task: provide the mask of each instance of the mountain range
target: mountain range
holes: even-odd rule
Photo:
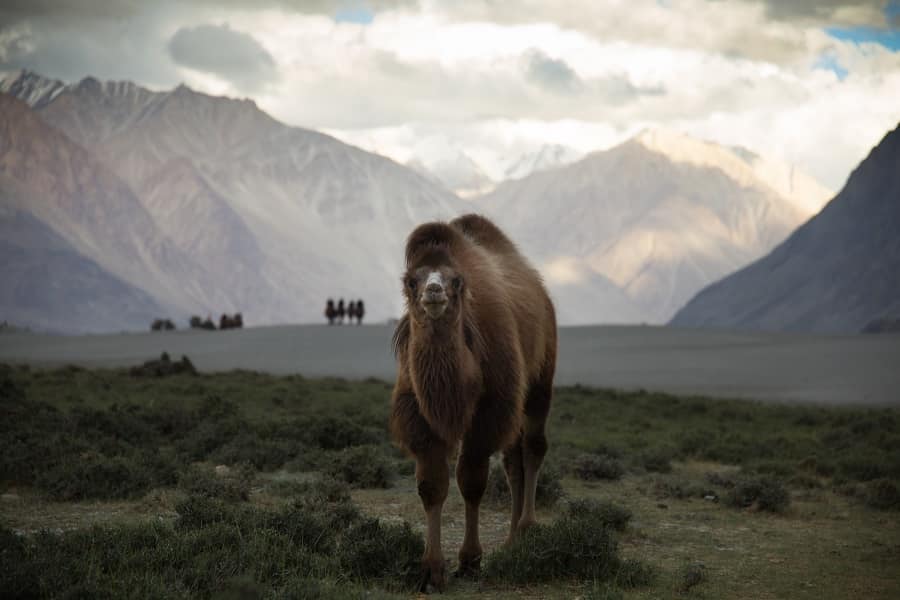
[[[566,148],[552,146],[510,163],[510,178],[488,193],[462,200],[426,167],[421,172],[314,131],[283,125],[249,101],[210,96],[181,86],[169,91],[151,91],[129,82],[102,82],[90,77],[70,85],[20,71],[0,80],[0,242],[10,249],[1,266],[11,285],[0,298],[3,317],[14,324],[66,331],[144,329],[152,317],[169,316],[183,323],[187,316],[243,311],[246,324],[320,321],[325,297],[365,298],[368,318],[378,321],[397,316],[403,308],[399,282],[404,238],[416,224],[476,210],[494,217],[541,270],[556,301],[561,323],[665,322],[698,290],[764,255],[822,207],[830,193],[797,170],[738,148],[727,148],[663,130],[649,130],[619,146],[576,160]],[[37,311],[33,298],[52,289],[53,302]],[[47,271],[36,268],[49,256],[57,257]],[[95,299],[85,292],[93,286],[98,289]]]
[[[699,289],[768,252],[827,202],[829,191],[795,170],[780,169],[745,150],[728,148],[665,130],[649,130],[610,150],[592,153],[572,165],[543,171],[503,184],[476,202],[508,229],[541,267],[550,284],[556,286],[565,322],[595,323],[599,314],[592,310],[569,314],[588,289],[598,295],[607,289],[618,288],[617,309],[602,314],[621,316],[623,322],[665,323]]]
[[[496,188],[499,183],[509,180],[522,178],[537,172],[563,166],[575,162],[583,155],[572,148],[558,144],[544,144],[536,149],[519,154],[509,155],[485,164],[480,164],[463,151],[452,152],[445,156],[428,161],[418,158],[414,158],[406,162],[407,166],[449,189],[462,198],[470,198],[485,194]]]
[[[800,227],[766,256],[702,290],[673,318],[672,325],[692,327],[711,327],[783,331],[858,332],[877,320],[896,320],[900,315],[900,158],[900,130],[900,125],[886,136],[851,174],[844,188],[821,212]]]

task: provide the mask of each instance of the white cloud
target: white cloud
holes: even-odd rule
[[[133,3],[127,17],[90,21],[60,15],[22,20],[0,30],[0,67],[29,66],[66,79],[90,74],[103,78],[129,77],[157,87],[185,82],[206,92],[244,95],[251,90],[260,106],[287,123],[319,129],[403,161],[417,155],[433,160],[438,153],[463,151],[491,174],[511,154],[531,151],[549,142],[584,151],[606,148],[646,126],[662,125],[794,162],[836,188],[871,146],[900,120],[900,55],[877,45],[838,41],[822,31],[826,24],[884,24],[880,4],[797,3],[685,0],[674,2],[572,2],[561,5],[534,0],[504,3],[471,1],[449,3],[426,0],[419,9],[406,2],[375,4],[370,25],[335,21],[335,2],[266,2],[262,11],[235,0],[222,5],[165,3],[149,9]],[[263,76],[243,81],[230,65],[186,69],[172,61],[166,47],[179,28],[223,22],[252,36],[256,58],[263,57]],[[823,66],[823,56],[848,72],[843,81]]]

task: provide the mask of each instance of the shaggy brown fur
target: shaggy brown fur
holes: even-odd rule
[[[408,309],[394,333],[393,344],[399,365],[392,401],[391,430],[394,439],[416,458],[418,487],[428,521],[428,538],[423,562],[425,582],[441,587],[444,582],[443,557],[440,548],[440,508],[447,494],[449,453],[460,444],[456,478],[466,503],[466,536],[460,554],[460,572],[477,571],[481,555],[477,528],[478,508],[486,483],[490,455],[502,450],[514,502],[509,538],[534,522],[534,484],[547,447],[543,427],[550,407],[557,346],[554,308],[537,272],[529,266],[513,244],[491,221],[476,215],[467,215],[448,223],[427,223],[414,230],[407,240],[404,285]],[[446,306],[438,317],[429,314],[426,304],[426,282],[437,273],[445,284],[440,292]]]

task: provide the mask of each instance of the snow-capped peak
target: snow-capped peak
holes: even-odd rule
[[[534,151],[520,155],[508,161],[504,166],[503,179],[519,179],[527,176],[535,172],[566,165],[575,162],[584,155],[572,148],[558,144],[544,144]]]
[[[67,87],[63,81],[47,78],[26,69],[0,74],[0,92],[7,93],[21,99],[34,108],[39,108],[49,103]]]

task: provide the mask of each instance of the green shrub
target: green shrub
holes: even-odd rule
[[[785,511],[790,503],[790,496],[786,488],[777,480],[768,477],[740,480],[727,496],[727,503],[732,506],[740,508],[755,506],[762,510],[779,513]]]
[[[528,529],[515,542],[489,555],[482,574],[487,581],[520,584],[529,584],[561,579],[587,579],[603,581],[615,580],[620,573],[635,582],[649,572],[645,570],[642,575],[637,563],[622,561],[619,556],[613,530],[604,520],[596,518],[596,514],[590,511],[576,515],[570,512],[548,525],[536,525]]]
[[[364,518],[332,483],[313,484],[296,503],[273,512],[202,496],[190,496],[176,506],[179,516],[174,525],[151,523],[96,527],[55,534],[45,532],[23,539],[6,529],[0,529],[0,555],[5,569],[0,570],[0,585],[7,595],[50,597],[135,597],[139,598],[224,596],[333,597],[339,592],[326,582],[318,593],[307,593],[299,583],[310,580],[353,581],[363,585],[377,584],[400,590],[409,588],[417,576],[424,542],[407,524],[385,525],[376,520]],[[351,597],[369,597],[362,588],[349,587]]]
[[[63,458],[55,465],[37,476],[35,483],[55,499],[69,501],[88,499],[118,499],[138,497],[152,487],[169,484],[174,477],[174,465],[162,465],[154,464],[156,457],[143,455],[109,457],[91,451],[81,454]]]
[[[189,494],[217,498],[230,501],[247,500],[254,475],[252,466],[245,464],[221,473],[209,467],[203,466],[192,466],[179,476],[178,487]]]
[[[900,510],[900,489],[896,482],[886,479],[878,479],[868,483],[866,487],[866,504],[871,507],[882,510]]]
[[[341,450],[349,447],[376,444],[386,439],[384,433],[364,426],[346,417],[324,416],[309,420],[304,426],[305,438],[309,444],[328,450]]]
[[[679,587],[682,592],[687,592],[691,589],[707,580],[707,569],[703,563],[695,562],[686,565],[681,569]]]
[[[665,473],[671,472],[672,468],[671,462],[674,458],[674,450],[666,448],[655,448],[642,454],[640,458],[640,463],[646,471],[650,472]]]
[[[602,524],[619,531],[623,531],[633,516],[631,511],[608,501],[591,499],[576,499],[570,501],[566,509],[567,514],[575,519]]]
[[[354,488],[387,488],[391,486],[393,477],[392,464],[385,456],[380,447],[374,446],[357,446],[345,449],[332,455],[329,463],[325,468],[325,473],[333,478],[344,481]]]
[[[586,454],[582,454],[575,462],[573,469],[575,476],[583,480],[617,480],[621,478],[625,471],[621,463],[616,459],[606,455]]]
[[[671,498],[679,500],[694,498],[704,498],[711,495],[716,497],[720,496],[717,492],[709,486],[696,481],[688,480],[680,477],[666,476],[659,476],[654,480],[653,487],[653,493],[658,498]]]
[[[421,535],[414,533],[408,523],[396,524],[382,524],[376,519],[366,518],[350,526],[342,536],[338,550],[338,559],[342,573],[357,581],[378,581],[384,585],[403,588],[414,585],[419,577],[424,544]]]

